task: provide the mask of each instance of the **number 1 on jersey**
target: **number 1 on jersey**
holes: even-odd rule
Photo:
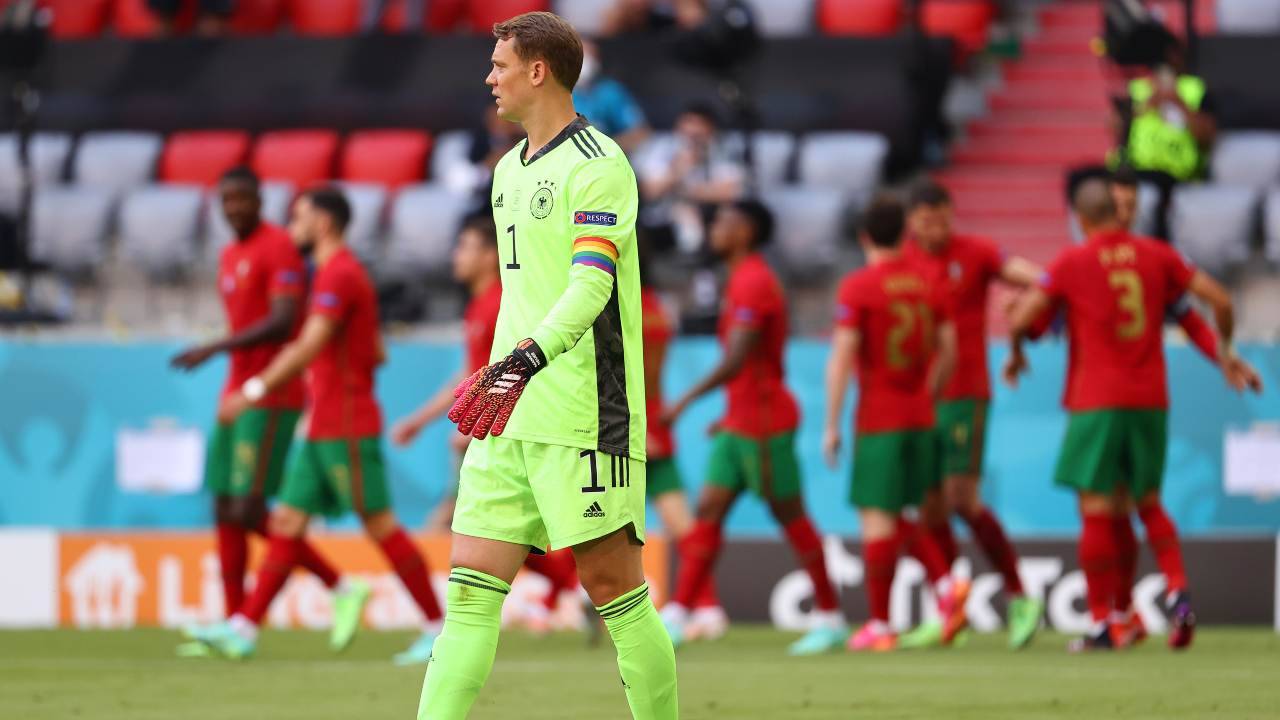
[[[513,224],[507,228],[507,232],[511,235],[512,253],[511,262],[506,265],[507,269],[517,270],[521,267],[518,262],[516,250],[516,226]]]

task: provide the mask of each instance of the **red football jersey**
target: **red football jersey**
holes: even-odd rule
[[[674,336],[673,324],[657,293],[646,287],[642,287],[641,294],[642,326],[643,343],[646,350],[665,348]],[[647,426],[647,456],[651,459],[664,459],[674,455],[675,449],[674,435],[670,426],[660,420],[664,408],[663,398],[653,389],[649,389],[650,394],[646,402]]]
[[[946,288],[948,305],[958,336],[957,364],[954,374],[943,391],[942,398],[947,400],[972,398],[986,400],[992,397],[987,360],[987,311],[988,291],[991,283],[999,278],[1004,261],[1003,253],[995,244],[983,238],[953,235],[939,254],[926,251],[914,241],[908,241],[904,248],[904,257],[918,263],[930,273],[929,280]]]
[[[307,435],[309,439],[361,438],[379,435],[381,428],[381,413],[374,396],[374,373],[379,361],[378,305],[374,289],[364,269],[351,251],[344,246],[318,269],[314,280],[310,313],[331,317],[337,324],[337,332],[307,369],[311,403]]]
[[[882,432],[932,428],[935,423],[934,402],[929,392],[927,380],[934,355],[934,335],[937,324],[949,320],[945,300],[945,291],[930,283],[930,270],[902,256],[848,274],[841,284],[837,299],[836,320],[840,326],[857,330],[860,338],[856,363],[859,385],[856,424],[857,432]]]
[[[472,373],[489,364],[502,296],[501,283],[495,280],[486,290],[471,299],[464,311],[463,316],[466,350],[466,368],[468,373]]]
[[[1069,363],[1064,405],[1071,411],[1117,408],[1165,409],[1168,405],[1166,373],[1162,339],[1165,309],[1184,294],[1195,271],[1174,249],[1157,241],[1119,231],[1094,236],[1085,244],[1064,249],[1049,268],[1043,281],[1043,290],[1067,312]]]
[[[270,315],[273,298],[284,296],[296,297],[300,303],[306,293],[305,267],[301,256],[285,231],[264,221],[246,238],[229,243],[221,252],[218,276],[218,286],[230,330],[235,333],[253,325]],[[263,371],[288,340],[277,343],[265,343],[229,352],[230,365],[228,377],[223,389],[223,396],[240,388],[244,382]],[[255,406],[271,408],[301,409],[304,403],[304,389],[300,378],[286,384],[261,400]],[[299,318],[288,339],[295,337],[301,325],[303,312],[299,312]]]
[[[781,285],[761,255],[753,254],[743,260],[729,278],[718,329],[721,342],[726,348],[731,331],[736,327],[744,325],[757,329],[761,337],[739,373],[726,383],[727,411],[721,426],[726,430],[751,437],[761,437],[794,430],[799,425],[799,410],[796,401],[784,383],[784,353],[788,330],[787,308]]]

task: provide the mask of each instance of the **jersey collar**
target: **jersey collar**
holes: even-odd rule
[[[527,166],[544,156],[574,135],[588,127],[590,123],[583,115],[579,114],[562,131],[530,158],[525,159],[525,155],[528,149],[528,138],[524,140],[520,150],[520,158],[523,166]]]

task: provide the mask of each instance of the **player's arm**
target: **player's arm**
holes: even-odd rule
[[[401,446],[409,445],[424,428],[445,414],[455,401],[454,389],[467,378],[465,372],[459,371],[447,379],[432,396],[410,414],[396,422],[391,431],[391,437],[394,443]]]
[[[720,362],[715,368],[681,396],[664,414],[664,422],[672,424],[692,402],[732,379],[741,371],[746,361],[759,342],[761,333],[757,327],[745,324],[738,324],[730,331],[727,343],[727,350]]]
[[[1016,387],[1019,377],[1030,370],[1024,352],[1023,345],[1040,317],[1051,310],[1053,303],[1048,293],[1040,287],[1032,287],[1023,293],[1013,308],[1010,320],[1010,352],[1002,374],[1006,382],[1012,387]]]
[[[1216,360],[1229,386],[1238,391],[1248,388],[1256,393],[1261,392],[1261,380],[1255,369],[1236,354],[1232,341],[1234,329],[1234,307],[1229,294],[1223,286],[1203,271],[1195,270],[1187,286],[1189,292],[1209,305],[1213,312],[1217,331],[1215,336]],[[1188,318],[1194,311],[1189,309],[1179,318],[1192,340],[1204,351],[1200,343],[1210,344],[1205,336],[1207,328],[1195,328],[1195,319]],[[1192,322],[1192,328],[1187,329],[1186,321]]]
[[[937,352],[929,371],[927,379],[927,386],[932,397],[936,402],[941,396],[944,389],[954,374],[958,361],[958,341],[955,323],[948,317],[936,327],[935,340]]]
[[[298,338],[284,347],[274,358],[265,370],[246,381],[240,390],[228,396],[219,412],[219,421],[230,422],[245,409],[296,377],[317,357],[324,347],[336,335],[338,323],[332,316],[313,312],[306,321]]]
[[[1035,285],[1043,275],[1043,268],[1031,261],[1018,256],[1009,256],[1000,263],[998,274],[1002,281],[1019,288],[1027,288]]]
[[[829,356],[825,374],[826,400],[825,425],[823,439],[823,451],[828,464],[834,467],[837,463],[842,440],[840,428],[841,416],[853,368],[854,359],[857,355],[860,342],[860,333],[856,328],[838,326],[833,333],[831,352]]]
[[[212,357],[220,353],[271,343],[279,343],[288,339],[291,330],[294,326],[300,310],[299,296],[295,294],[277,294],[272,299],[270,312],[259,321],[237,332],[210,343],[189,347],[171,359],[171,366],[184,370],[193,370]]]

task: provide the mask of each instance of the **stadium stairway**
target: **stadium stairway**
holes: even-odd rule
[[[1109,84],[1103,59],[1098,58],[1090,45],[1102,28],[1101,2],[1058,0],[1041,6],[1037,15],[1038,32],[1024,42],[1022,56],[1002,67],[1003,84],[988,97],[989,114],[969,124],[962,140],[952,148],[950,164],[934,176],[953,193],[957,231],[988,236],[1008,252],[1046,264],[1069,239],[1064,186],[1068,168],[1100,162],[1114,142],[1108,128]],[[997,310],[1006,300],[1000,293],[992,301],[992,332],[1004,334],[1003,316]],[[1160,2],[1173,30],[1180,31],[1182,24],[1176,2]],[[1203,28],[1212,22],[1212,3],[1202,3],[1197,25]]]

